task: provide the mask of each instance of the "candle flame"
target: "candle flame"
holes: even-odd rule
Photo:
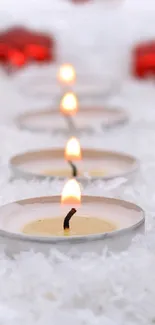
[[[59,81],[64,83],[67,84],[71,84],[75,81],[76,77],[76,74],[74,69],[72,65],[68,64],[63,64],[60,68],[58,74],[58,79]]]
[[[81,191],[79,183],[74,179],[70,179],[65,185],[62,192],[61,199],[61,203],[63,204],[76,205],[74,204],[79,205],[81,202]]]
[[[77,113],[78,107],[78,102],[76,96],[72,93],[66,93],[63,97],[60,104],[60,108],[62,113],[64,114],[75,115],[73,114]]]
[[[81,160],[82,157],[80,144],[78,140],[74,137],[71,137],[68,141],[66,145],[65,152],[65,159],[68,160],[74,161],[75,160]]]

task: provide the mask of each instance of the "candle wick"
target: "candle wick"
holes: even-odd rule
[[[72,161],[68,161],[68,162],[70,165],[72,169],[72,177],[77,177],[78,173],[77,170],[77,166],[76,168],[75,163],[74,165]]]
[[[64,221],[63,227],[65,231],[66,230],[70,228],[69,221],[70,223],[70,220],[75,213],[76,213],[76,209],[74,208],[72,208],[68,213],[65,218]]]

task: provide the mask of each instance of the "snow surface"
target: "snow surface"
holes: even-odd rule
[[[85,73],[91,70],[93,74],[107,74],[108,81],[115,80],[120,87],[119,93],[109,99],[109,103],[123,107],[128,110],[131,116],[130,124],[119,129],[93,137],[82,136],[80,140],[82,145],[118,150],[133,154],[141,160],[141,171],[134,180],[127,183],[122,179],[106,183],[99,181],[95,184],[89,184],[83,191],[92,195],[104,195],[118,197],[137,203],[146,210],[146,236],[136,237],[128,251],[116,255],[108,254],[106,248],[100,257],[93,254],[83,255],[72,259],[68,256],[64,256],[57,251],[52,251],[49,257],[31,252],[23,253],[13,259],[8,259],[1,246],[0,267],[0,325],[60,325],[64,324],[87,325],[150,325],[155,323],[155,310],[154,306],[155,296],[155,173],[155,99],[154,82],[138,82],[131,79],[128,75],[130,64],[130,49],[136,41],[150,38],[155,36],[155,5],[154,0],[139,0],[113,1],[114,7],[107,1],[98,0],[83,6],[73,6],[66,0],[54,0],[34,1],[1,0],[0,27],[6,27],[18,22],[36,28],[42,28],[49,31],[53,31],[58,41],[58,51],[61,61],[70,60],[75,64],[77,69],[84,69]],[[32,149],[56,146],[65,143],[66,139],[31,133],[27,131],[18,130],[12,121],[17,114],[30,109],[38,105],[37,98],[29,98],[19,93],[20,80],[33,76],[37,73],[44,73],[44,69],[40,72],[35,68],[29,68],[25,78],[24,73],[9,79],[1,70],[0,78],[0,204],[27,197],[61,193],[62,182],[34,181],[28,182],[21,180],[10,182],[10,171],[8,167],[8,159],[15,153]],[[49,73],[46,68],[45,75]]]

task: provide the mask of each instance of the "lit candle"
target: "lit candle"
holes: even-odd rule
[[[60,110],[62,114],[69,115],[75,115],[77,113],[78,109],[78,101],[76,97],[72,92],[69,92],[65,94],[62,98],[60,104]]]
[[[76,74],[74,69],[72,65],[70,64],[63,64],[60,68],[58,72],[58,79],[61,84],[66,85],[71,85],[75,82],[76,78]]]
[[[76,114],[78,110],[78,102],[76,96],[71,92],[67,92],[62,98],[60,104],[60,111],[63,115],[67,122],[68,128],[71,133],[74,134],[78,131],[77,130],[72,118],[72,116]]]
[[[12,255],[25,251],[31,250],[45,254],[49,254],[52,249],[57,249],[65,253],[74,253],[93,252],[102,253],[105,247],[115,251],[126,249],[131,242],[134,236],[138,233],[144,233],[145,219],[144,211],[139,207],[132,203],[112,198],[108,198],[95,196],[86,196],[82,195],[82,203],[81,200],[81,193],[79,185],[75,179],[67,181],[62,192],[62,196],[50,196],[30,198],[8,204],[0,207],[0,237],[5,243],[7,254]]]
[[[23,233],[28,234],[35,235],[62,236],[66,236],[87,235],[96,233],[101,233],[108,232],[116,230],[117,226],[114,223],[99,217],[92,215],[91,211],[89,210],[84,214],[80,212],[82,206],[81,201],[81,192],[79,184],[75,179],[70,179],[65,185],[62,192],[61,199],[61,206],[62,206],[61,210],[63,215],[51,218],[42,219],[36,220],[30,223],[25,225],[23,229]],[[68,211],[64,213],[64,215],[63,211]]]
[[[61,178],[72,177],[71,168],[69,167],[68,160],[76,164],[76,168],[78,172],[78,177],[80,177],[81,181],[85,181],[86,178],[90,179],[102,179],[106,180],[113,179],[117,177],[122,177],[128,179],[134,175],[138,171],[139,167],[139,161],[135,157],[117,152],[108,151],[95,149],[83,148],[81,153],[80,143],[75,137],[71,137],[66,145],[65,153],[63,148],[54,148],[47,150],[32,151],[19,154],[15,156],[10,159],[10,166],[13,172],[16,177],[32,178],[36,177],[40,178],[44,178],[49,177],[54,178],[56,177]]]
[[[75,111],[77,112],[78,107],[78,113],[75,118],[73,115],[73,117],[76,122],[76,127],[79,133],[84,132],[84,133],[88,132],[91,134],[95,132],[99,133],[107,129],[126,123],[128,120],[128,116],[124,110],[120,109],[115,109],[103,107],[94,106],[88,107],[83,106],[81,110],[80,100],[79,93],[78,95],[78,106]],[[55,134],[59,132],[62,134],[66,133],[67,130],[66,125],[66,121],[62,117],[58,108],[60,105],[60,97],[58,102],[57,100],[57,107],[54,109],[48,109],[40,111],[30,112],[20,115],[16,118],[16,122],[19,127],[35,132],[46,132]],[[62,107],[62,114],[67,112]]]
[[[64,219],[63,226],[64,231],[64,235],[71,233],[70,232],[70,220],[72,217],[76,212],[75,206],[81,204],[81,192],[80,187],[78,182],[77,182],[73,179],[72,179],[66,183],[63,189],[61,198],[61,202],[64,206],[64,204],[68,204],[73,206],[75,207],[71,208]]]
[[[81,147],[79,142],[75,137],[71,137],[67,142],[65,147],[64,156],[64,160],[62,156],[61,166],[59,168],[55,169],[56,168],[44,170],[44,173],[47,175],[53,175],[61,177],[70,177],[68,178],[74,177],[78,177],[82,175],[82,156]],[[58,165],[59,167],[59,161],[57,161],[55,165],[56,166]],[[66,164],[66,161],[69,166],[70,164],[70,167],[69,168]]]
[[[70,165],[72,169],[72,177],[77,177],[78,175],[78,171],[76,165],[72,162],[74,161],[81,160],[82,157],[81,152],[81,148],[78,140],[74,137],[72,137],[67,143],[65,151],[65,158],[68,162]]]

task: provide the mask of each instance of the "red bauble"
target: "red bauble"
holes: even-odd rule
[[[27,59],[23,52],[20,51],[16,49],[10,49],[8,52],[8,63],[13,66],[19,68],[23,67],[26,63]]]
[[[10,28],[6,31],[5,31],[0,34],[0,61],[5,63],[6,67],[11,66],[15,66],[13,67],[19,68],[23,67],[27,63],[33,61],[40,63],[41,62],[51,62],[55,61],[55,42],[53,38],[45,33],[41,33],[36,31],[27,29],[21,26],[16,26],[12,28]]]
[[[29,36],[26,32],[25,28],[18,26],[20,27],[16,27],[8,29],[3,35],[6,44],[9,44],[9,46],[14,48],[22,50],[23,46],[23,43],[27,42],[29,40]]]
[[[31,59],[38,61],[46,61],[50,60],[51,56],[50,55],[50,49],[45,47],[46,46],[43,46],[35,44],[30,44],[26,46],[25,51],[26,55]]]
[[[155,73],[155,42],[152,41],[150,42],[139,45],[134,49],[133,56],[133,72],[136,77],[141,78],[145,78],[151,75],[154,75]]]
[[[4,63],[7,59],[8,47],[6,44],[0,43],[0,61]]]

